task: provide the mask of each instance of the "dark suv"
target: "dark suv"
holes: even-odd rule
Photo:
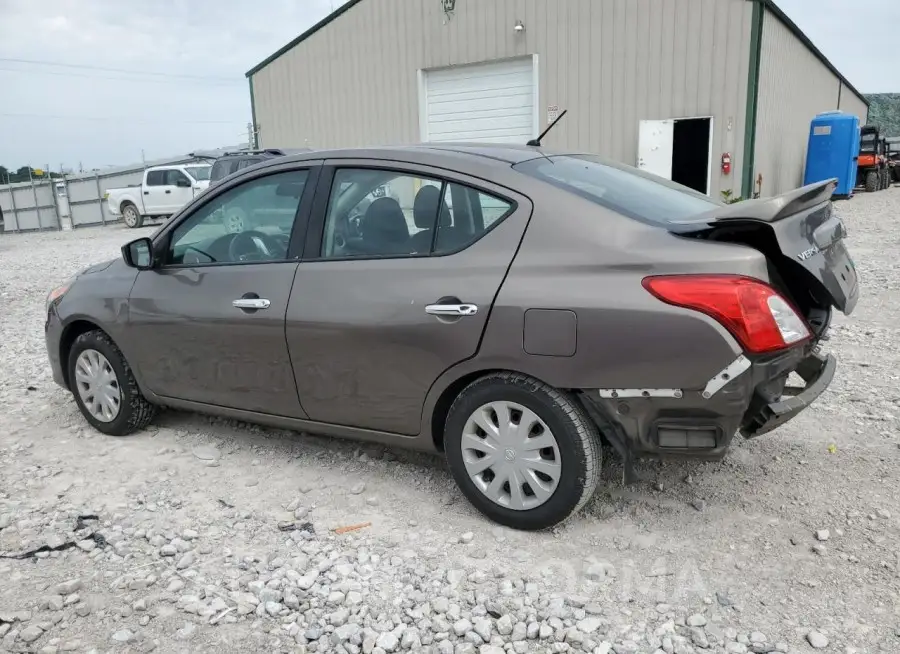
[[[255,150],[244,150],[227,152],[215,159],[210,174],[210,185],[214,185],[226,177],[240,170],[273,158],[309,151],[311,148],[303,148],[285,149],[270,148]]]
[[[263,150],[250,150],[231,152],[226,152],[213,163],[210,173],[210,185],[215,184],[229,175],[239,170],[270,159],[282,156],[286,154],[283,150],[277,149],[265,149]]]

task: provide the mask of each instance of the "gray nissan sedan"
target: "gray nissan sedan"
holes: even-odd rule
[[[844,242],[845,228],[831,206],[834,181],[817,183],[777,197],[727,205],[641,171],[587,154],[552,152],[543,148],[474,144],[430,144],[391,148],[319,151],[277,158],[243,170],[193,200],[152,235],[124,245],[121,258],[90,267],[48,295],[45,336],[54,379],[71,393],[88,423],[115,437],[145,428],[162,405],[307,432],[443,453],[462,492],[486,516],[509,527],[538,530],[559,523],[588,502],[598,484],[603,444],[624,458],[626,482],[638,479],[633,462],[642,457],[722,458],[737,431],[748,439],[772,430],[797,415],[823,392],[834,376],[836,360],[819,349],[834,310],[850,314],[858,298],[857,274]],[[786,384],[792,371],[806,382],[798,388]]]

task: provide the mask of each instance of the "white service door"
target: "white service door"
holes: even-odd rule
[[[423,106],[420,114],[424,123],[422,140],[432,142],[465,141],[524,144],[536,136],[537,103],[533,59],[529,58],[462,66],[424,72]]]
[[[642,120],[639,127],[638,168],[669,180],[672,179],[673,145],[674,139],[674,120]]]

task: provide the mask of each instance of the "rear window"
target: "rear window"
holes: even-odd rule
[[[562,155],[542,157],[517,164],[513,167],[518,171],[580,196],[605,208],[646,223],[657,225],[685,220],[722,206],[719,202],[688,188],[654,175],[591,155]]]
[[[226,177],[237,170],[240,161],[230,157],[228,158],[220,159],[213,164],[210,175],[210,179],[213,181],[217,181]]]

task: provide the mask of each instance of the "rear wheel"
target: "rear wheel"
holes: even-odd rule
[[[867,192],[874,192],[880,189],[879,177],[877,171],[868,171],[865,177],[865,188]]]
[[[69,386],[83,415],[92,426],[103,433],[116,436],[126,435],[146,427],[155,416],[157,408],[142,396],[130,367],[119,349],[106,333],[98,329],[79,335],[73,344],[68,356],[68,374]]]
[[[477,380],[465,388],[451,406],[446,423],[444,446],[450,470],[460,488],[470,502],[486,516],[499,523],[515,529],[536,530],[549,528],[565,520],[583,507],[592,496],[598,483],[601,463],[600,437],[597,428],[570,397],[528,376],[508,372],[491,374]]]
[[[123,220],[126,226],[130,228],[138,228],[142,226],[143,222],[143,217],[135,205],[130,203],[126,203],[122,207]]]
[[[882,185],[885,190],[891,186],[891,172],[889,168],[885,167],[882,171]]]

